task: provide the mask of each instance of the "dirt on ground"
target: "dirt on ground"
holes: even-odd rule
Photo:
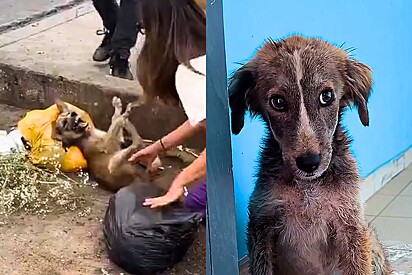
[[[44,217],[22,213],[0,218],[0,266],[1,274],[26,275],[80,275],[98,274],[109,275],[129,274],[109,261],[103,240],[102,221],[110,198],[112,194],[98,187],[84,186],[78,195],[86,199],[86,203],[81,208],[74,211],[62,211],[48,214]],[[161,275],[206,274],[205,252],[206,246],[205,228],[201,227],[198,238],[189,250],[185,258],[172,269]],[[18,121],[27,111],[21,109],[0,104],[0,130],[7,130],[16,125]],[[161,185],[168,184],[183,166],[174,160],[170,160],[174,166],[166,169],[158,180]]]

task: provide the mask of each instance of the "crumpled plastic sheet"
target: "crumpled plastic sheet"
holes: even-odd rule
[[[5,154],[9,153],[14,149],[19,150],[23,150],[24,146],[21,139],[22,137],[21,133],[17,130],[14,130],[9,133],[6,132],[8,131],[0,130],[0,154]]]
[[[412,275],[412,244],[392,243],[390,244],[383,244],[386,246],[388,254],[389,260],[391,262],[392,266],[395,270],[394,275]]]

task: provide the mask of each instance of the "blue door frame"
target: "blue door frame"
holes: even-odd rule
[[[208,126],[207,133],[207,191],[208,197],[207,218],[207,275],[239,275],[235,215],[234,192],[232,167],[230,125],[229,121],[226,64],[224,37],[222,0],[207,0],[207,122]]]

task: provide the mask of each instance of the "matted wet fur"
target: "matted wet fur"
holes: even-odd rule
[[[94,128],[89,127],[88,123],[82,120],[78,114],[69,110],[68,106],[64,102],[58,101],[56,103],[59,109],[60,113],[56,121],[54,138],[58,140],[62,141],[64,147],[76,146],[80,149],[88,163],[88,169],[92,176],[98,183],[103,185],[110,190],[115,191],[136,181],[142,180],[149,181],[149,175],[144,168],[131,164],[128,160],[131,155],[145,146],[145,144],[128,118],[134,104],[128,104],[124,113],[122,114],[122,105],[121,101],[118,97],[114,97],[112,103],[114,110],[111,124],[107,132]],[[123,141],[123,133],[124,129],[130,136],[132,144],[123,150],[120,145]],[[161,165],[160,161],[157,157],[153,166],[148,170],[153,170]]]
[[[204,11],[192,0],[138,0],[139,28],[145,35],[145,42],[138,58],[137,63],[137,77],[143,89],[146,96],[145,100],[158,99],[167,104],[174,105],[178,105],[180,101],[175,86],[175,75],[179,64],[183,64],[195,71],[188,62],[192,59],[206,54],[206,19]]]
[[[340,274],[349,275],[390,274],[391,270],[386,254],[376,235],[365,220],[359,194],[361,182],[354,159],[349,151],[349,140],[340,123],[344,108],[353,103],[357,108],[362,125],[368,126],[369,122],[367,103],[371,91],[372,81],[371,70],[365,65],[349,57],[346,51],[318,39],[294,36],[276,42],[269,40],[257,51],[256,55],[233,74],[229,87],[229,99],[231,110],[232,132],[237,135],[244,126],[244,116],[247,109],[254,116],[260,117],[268,128],[260,156],[256,184],[248,205],[249,219],[247,230],[247,241],[250,264],[250,274],[255,275],[321,275]]]

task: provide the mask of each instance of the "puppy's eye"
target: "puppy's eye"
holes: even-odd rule
[[[332,89],[326,89],[320,94],[320,98],[319,98],[321,106],[324,107],[329,105],[333,102],[334,98],[334,94]]]
[[[270,103],[271,107],[278,111],[286,111],[287,106],[286,101],[284,97],[279,95],[273,95],[270,99]]]

